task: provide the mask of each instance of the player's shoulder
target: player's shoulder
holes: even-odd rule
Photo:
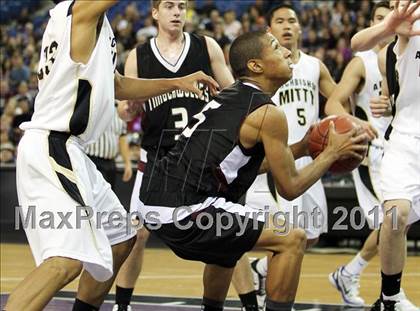
[[[350,61],[347,66],[346,68],[358,71],[356,70],[365,70],[365,64],[363,58],[359,55],[356,54]]]
[[[363,60],[370,60],[377,57],[377,53],[372,49],[371,50],[361,51],[356,52],[354,55],[356,57],[358,57]]]
[[[139,53],[143,51],[147,51],[151,50],[151,41],[155,38],[149,38],[144,42],[139,44],[132,50],[136,50]]]
[[[185,35],[187,35],[191,38],[189,39],[196,40],[194,39],[201,40],[205,40],[203,39],[207,37],[208,36],[198,34],[193,32],[189,33],[191,32],[185,32]]]
[[[191,48],[195,48],[199,50],[203,50],[205,48],[209,49],[209,45],[210,47],[212,44],[211,40],[215,40],[207,36],[194,33],[186,33],[187,36],[188,34],[191,44]]]
[[[354,71],[363,72],[363,76],[367,75],[366,74],[365,72],[371,72],[376,71],[376,68],[378,68],[378,57],[380,52],[377,52],[373,50],[366,50],[368,51],[357,52],[353,58],[348,65],[348,67],[352,69]]]
[[[300,60],[307,62],[319,63],[320,61],[317,57],[310,55],[306,53],[301,50],[300,51]]]
[[[234,102],[238,102],[243,103],[244,101],[248,102],[251,106],[258,102],[259,103],[265,102],[270,103],[272,102],[270,96],[254,86],[250,83],[245,82],[238,80],[231,85],[223,89],[219,94],[215,96],[215,99],[228,100],[232,99]]]
[[[323,63],[321,60],[314,56],[308,54],[300,50],[300,54],[299,63],[304,67],[302,68],[306,68],[310,70],[310,72],[317,73],[320,71]],[[308,68],[310,67],[307,66],[311,66],[312,70]]]
[[[130,52],[129,52],[127,57],[126,59],[126,63],[129,62],[127,63],[133,64],[137,62],[137,57],[138,53],[137,51],[138,47],[133,48]]]
[[[71,15],[72,11],[72,8],[74,4],[74,1],[63,1],[59,3],[51,9],[50,8],[49,13],[50,17],[68,16]]]
[[[153,40],[153,38],[149,38],[144,42],[138,45],[130,51],[129,56],[134,57],[138,60],[140,61],[143,59],[148,59],[154,55],[151,43],[151,40]]]
[[[271,97],[265,92],[259,88],[258,88],[250,83],[245,82],[241,81],[238,81],[232,85],[232,87],[236,87],[241,93],[245,93],[247,97],[252,97],[253,100],[257,100],[270,102],[271,104]]]
[[[50,9],[49,14],[49,20],[47,28],[45,34],[58,36],[64,32],[64,28],[68,21],[67,17],[71,15],[72,1],[63,1],[55,6],[54,8]]]
[[[285,125],[287,128],[287,120],[286,115],[283,109],[270,103],[266,103],[257,108],[254,112],[250,114],[249,122],[256,125],[260,126],[261,130],[269,132],[276,131],[283,131]]]

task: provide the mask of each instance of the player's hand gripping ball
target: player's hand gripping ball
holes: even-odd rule
[[[344,134],[350,131],[354,128],[358,127],[349,117],[345,116],[330,116],[325,118],[313,126],[312,130],[309,137],[309,151],[312,158],[316,158],[325,148],[328,144],[329,125],[332,120],[335,125],[335,131],[339,134]],[[340,159],[332,164],[329,170],[331,173],[336,174],[350,172],[359,166],[365,157],[367,152],[367,149],[361,154],[363,157],[363,159],[353,157],[344,159]],[[365,144],[368,144],[367,139]]]

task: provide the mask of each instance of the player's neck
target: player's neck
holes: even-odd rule
[[[296,47],[291,49],[291,59],[294,64],[297,64],[299,62],[300,56],[300,50]]]
[[[184,34],[182,31],[174,33],[165,32],[160,30],[156,38],[157,44],[162,47],[164,47],[176,45],[180,45],[184,44],[184,40],[185,40]]]
[[[263,77],[242,77],[240,81],[250,83],[256,86],[264,92],[272,95],[276,92],[278,88],[278,84]]]
[[[380,53],[378,52],[385,46],[377,45],[372,49],[376,54]]]

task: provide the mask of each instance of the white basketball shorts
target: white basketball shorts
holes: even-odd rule
[[[279,213],[284,214],[284,219],[292,225],[304,229],[308,239],[315,239],[328,230],[328,215],[326,198],[322,182],[319,180],[302,195],[294,200],[289,201],[281,197],[275,189],[274,183],[271,185],[266,173],[258,176],[256,180],[247,192],[246,204],[256,208],[267,210],[272,214]],[[309,157],[304,157],[295,161],[297,169],[304,167],[313,160]]]
[[[359,205],[363,211],[363,214],[370,228],[373,229],[377,228],[383,220],[383,212],[381,206],[382,198],[380,176],[380,171],[383,154],[383,146],[372,144],[369,148],[368,155],[365,162],[352,172],[354,182]]]
[[[403,199],[410,201],[412,207],[409,215],[408,224],[411,224],[420,219],[420,163],[419,159],[420,151],[420,137],[417,137],[401,133],[393,129],[389,139],[385,144],[385,150],[381,170],[381,184],[383,201]]]
[[[81,261],[85,269],[98,281],[105,281],[113,275],[113,264],[111,246],[125,241],[136,235],[126,212],[118,199],[93,163],[84,152],[81,144],[74,138],[64,133],[52,132],[41,130],[27,130],[21,140],[18,148],[17,167],[17,192],[26,234],[37,265],[51,257],[67,257]]]

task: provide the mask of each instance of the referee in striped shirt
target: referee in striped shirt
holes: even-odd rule
[[[116,176],[117,173],[115,159],[120,152],[124,162],[124,168],[123,181],[128,182],[132,176],[132,170],[129,147],[126,139],[127,129],[126,123],[120,118],[116,108],[114,117],[110,125],[104,133],[99,138],[96,142],[91,144],[86,147],[86,153],[95,164],[98,169],[103,175],[105,179],[111,186],[114,191]]]

